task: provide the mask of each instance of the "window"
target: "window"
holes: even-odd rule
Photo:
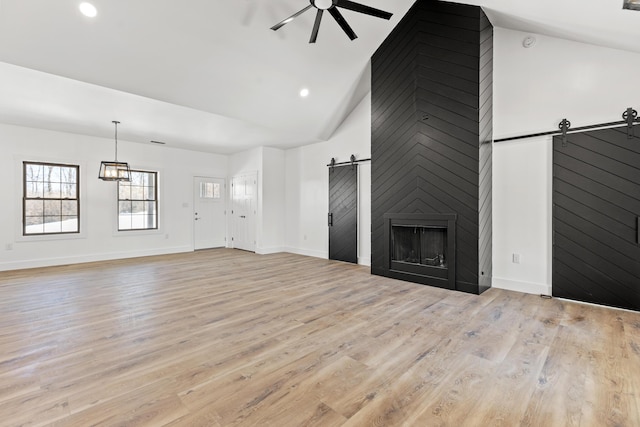
[[[207,199],[221,199],[221,184],[212,182],[200,182],[200,198]]]
[[[33,235],[79,233],[79,217],[80,213],[79,196],[79,166],[49,163],[23,162],[23,235]]]
[[[119,211],[118,224],[118,231],[158,229],[157,180],[157,172],[149,172],[145,171],[131,170],[131,182],[118,181],[118,207]]]

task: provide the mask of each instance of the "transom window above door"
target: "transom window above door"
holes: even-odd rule
[[[200,199],[221,199],[221,184],[216,182],[200,182]]]

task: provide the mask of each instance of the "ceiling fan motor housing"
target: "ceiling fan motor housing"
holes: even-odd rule
[[[311,4],[318,9],[325,10],[329,9],[334,6],[338,2],[335,0],[310,0]]]
[[[338,9],[341,8],[388,20],[391,18],[392,14],[388,12],[349,0],[309,0],[311,4],[270,28],[275,31],[279,29],[313,7],[317,9],[315,21],[309,43],[315,43],[318,35],[320,25],[324,11],[328,12],[352,41],[358,37]]]

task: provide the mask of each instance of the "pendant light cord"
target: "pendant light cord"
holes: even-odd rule
[[[117,162],[118,139],[117,138],[117,125],[121,122],[117,121],[112,121],[113,124],[114,122],[115,128],[115,162]]]

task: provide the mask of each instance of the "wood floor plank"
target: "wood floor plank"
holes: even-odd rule
[[[0,426],[213,426],[449,426],[640,426],[640,314],[495,289],[478,296],[372,276],[367,267],[283,253],[263,256],[227,249],[84,264],[0,273]]]
[[[550,349],[541,372],[537,379],[538,384],[530,400],[522,421],[523,425],[532,426],[553,425],[578,426],[583,424],[583,403],[585,399],[585,385],[589,361],[587,342],[576,342],[574,332],[566,326],[559,326],[558,333]]]

